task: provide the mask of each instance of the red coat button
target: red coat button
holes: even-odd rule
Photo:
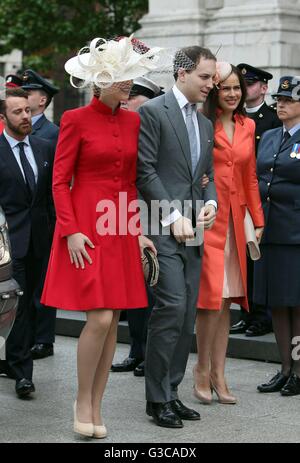
[[[116,192],[112,195],[116,198],[118,197],[118,192]]]
[[[119,177],[117,176],[116,177],[115,175],[114,180],[116,183],[119,179]]]
[[[114,132],[113,135],[114,137],[118,137],[119,136],[118,132]]]
[[[116,161],[115,164],[116,167],[120,167],[121,163],[120,161]]]
[[[227,164],[230,168],[231,167],[233,163],[231,162],[233,161],[228,161]]]

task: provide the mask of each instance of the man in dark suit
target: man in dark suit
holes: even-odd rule
[[[141,125],[139,147],[137,186],[152,213],[149,217],[150,223],[149,234],[157,249],[160,270],[159,279],[155,289],[155,303],[149,320],[145,364],[146,394],[147,404],[146,413],[154,418],[156,425],[171,428],[183,428],[183,420],[200,420],[199,413],[186,407],[178,398],[177,389],[183,379],[190,350],[196,314],[196,303],[199,285],[201,264],[201,241],[198,233],[195,240],[193,224],[207,228],[213,225],[216,214],[216,192],[214,183],[212,150],[214,137],[212,123],[197,111],[196,103],[205,101],[208,94],[213,87],[213,81],[216,71],[216,58],[209,50],[196,46],[177,51],[174,62],[174,76],[176,81],[174,87],[166,94],[150,100],[140,107]],[[202,177],[205,172],[209,179],[207,187],[202,190]],[[197,208],[203,200],[205,205],[201,210]],[[163,202],[172,206],[163,208]],[[187,208],[186,215],[183,210],[184,204]]]
[[[265,131],[282,126],[282,122],[278,118],[275,105],[267,105],[265,99],[268,89],[268,82],[274,78],[272,74],[264,70],[257,68],[245,63],[241,63],[237,65],[244,77],[247,88],[246,108],[247,116],[254,120],[256,125],[255,137],[256,135],[255,146],[257,155],[260,139]],[[230,333],[233,334],[245,333],[247,337],[261,336],[272,331],[272,326],[271,315],[267,307],[257,305],[253,304],[253,279],[254,265],[252,260],[248,257],[247,262],[247,281],[248,297],[250,312],[241,308],[240,321],[231,327]]]
[[[45,140],[29,135],[31,131],[31,115],[27,92],[20,88],[6,90],[6,100],[0,100],[0,118],[5,128],[3,133],[0,137],[0,203],[6,215],[11,243],[13,263],[13,276],[20,286],[24,293],[19,302],[15,323],[6,343],[6,360],[0,362],[0,372],[16,380],[16,392],[19,398],[26,397],[36,390],[32,381],[33,363],[30,350],[31,334],[31,304],[34,291],[40,277],[44,256],[48,252],[50,244],[50,230],[54,220],[54,208],[52,198],[52,170],[54,155],[53,146]]]
[[[22,88],[29,92],[28,101],[31,109],[32,119],[32,134],[50,141],[55,150],[59,132],[59,127],[47,119],[44,113],[51,102],[54,95],[58,93],[59,89],[36,72],[30,69],[24,71]],[[43,267],[41,278],[34,297],[34,319],[33,321],[35,328],[33,332],[32,347],[32,355],[33,359],[40,359],[53,355],[54,351],[53,346],[55,339],[56,310],[45,306],[40,303],[41,296],[48,264],[49,255],[46,255]]]

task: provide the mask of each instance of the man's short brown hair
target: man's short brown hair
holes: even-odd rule
[[[202,58],[209,60],[217,61],[216,57],[209,49],[198,46],[193,46],[189,47],[185,47],[177,51],[175,55],[173,64],[174,74],[174,78],[177,82],[178,76],[178,70],[183,68],[187,72],[192,72],[197,66]]]
[[[21,88],[7,88],[5,92],[5,99],[0,99],[0,114],[5,115],[6,113],[6,99],[10,97],[19,97],[28,99],[28,92]]]

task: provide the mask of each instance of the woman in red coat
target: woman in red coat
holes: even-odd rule
[[[101,403],[115,349],[119,310],[139,308],[148,306],[141,261],[141,249],[147,245],[156,252],[152,242],[144,237],[138,237],[139,231],[132,224],[137,214],[128,211],[127,203],[137,199],[136,181],[136,166],[140,120],[138,114],[120,109],[120,102],[128,99],[133,78],[145,74],[155,61],[155,52],[148,51],[149,58],[145,56],[145,46],[134,39],[124,37],[118,40],[105,41],[98,39],[92,41],[88,52],[70,59],[65,66],[73,82],[74,77],[94,86],[94,97],[88,106],[65,112],[62,119],[54,166],[53,183],[53,193],[57,216],[57,222],[42,299],[43,304],[67,310],[86,311],[87,321],[78,341],[78,389],[77,400],[74,405],[74,432],[98,438],[105,437],[107,432],[100,414]]]
[[[212,399],[211,387],[215,390],[221,403],[235,403],[236,399],[229,393],[224,376],[226,352],[227,348],[230,322],[230,302],[235,302],[247,308],[247,285],[246,244],[244,230],[244,219],[247,206],[256,229],[256,235],[259,241],[262,234],[264,222],[256,174],[255,147],[255,123],[244,115],[244,105],[246,90],[242,75],[238,69],[226,63],[218,63],[220,84],[211,92],[203,110],[215,125],[215,140],[214,157],[215,181],[218,197],[218,209],[216,221],[211,231],[205,231],[203,263],[198,301],[198,310],[196,322],[198,361],[194,368],[194,395],[203,402],[210,403]]]

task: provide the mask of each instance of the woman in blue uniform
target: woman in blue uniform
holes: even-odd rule
[[[300,394],[300,360],[296,358],[297,349],[294,344],[300,334],[300,181],[300,77],[285,76],[281,78],[278,91],[274,96],[277,100],[277,111],[279,119],[283,122],[283,128],[277,128],[266,132],[262,137],[258,152],[257,169],[261,196],[265,217],[265,229],[261,245],[262,258],[255,263],[254,278],[254,303],[267,305],[272,308],[272,319],[274,331],[282,363],[282,368],[269,382],[258,386],[259,392],[273,392],[280,391],[281,395],[287,396]]]

